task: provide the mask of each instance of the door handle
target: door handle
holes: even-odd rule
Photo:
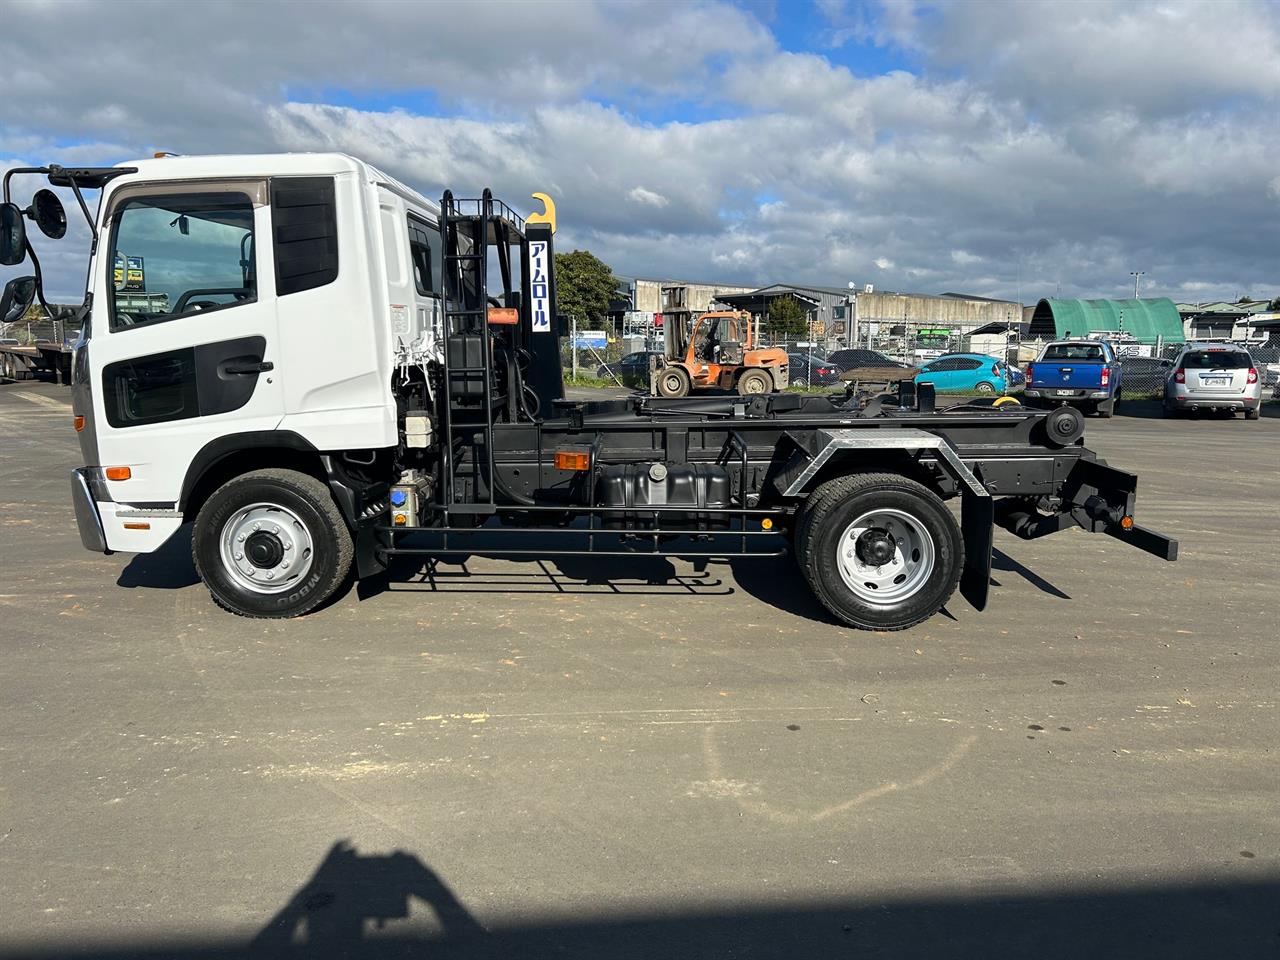
[[[251,375],[273,371],[274,365],[271,361],[245,362],[227,361],[222,366],[222,371],[229,375]]]

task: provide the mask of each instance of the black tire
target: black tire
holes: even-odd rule
[[[993,394],[996,392],[994,384],[986,381],[982,381],[975,385],[975,391],[977,394],[985,396]]]
[[[689,374],[682,366],[668,366],[659,370],[656,375],[657,390],[661,396],[671,398],[680,398],[688,395],[691,388],[691,380]]]
[[[1254,408],[1245,410],[1245,420],[1260,420],[1260,408]]]
[[[799,388],[806,388],[809,386],[809,382],[805,377],[801,376],[801,377],[790,379],[789,385]]]
[[[895,474],[851,474],[825,482],[810,494],[799,514],[795,539],[797,562],[819,602],[844,624],[863,629],[891,631],[906,629],[927,619],[939,611],[954,593],[963,569],[963,544],[958,524],[941,499],[922,484]],[[870,511],[891,510],[910,516],[929,535],[934,556],[927,577],[915,592],[897,602],[881,604],[866,601],[849,586],[841,572],[839,550],[852,523]]]
[[[1114,414],[1115,405],[1118,399],[1114,398],[1112,400],[1100,402],[1096,407],[1096,412],[1100,418],[1111,418]]]
[[[197,514],[192,541],[192,555],[198,572],[217,604],[238,615],[257,618],[286,618],[302,615],[327,600],[345,582],[353,558],[352,536],[326,485],[312,476],[286,469],[264,469],[245,474],[225,483],[211,495]],[[309,543],[309,564],[298,579],[282,590],[277,582],[258,591],[244,585],[245,575],[231,571],[223,556],[224,533],[231,544],[238,543],[231,525],[244,520],[250,509],[285,518],[278,523],[263,519],[262,524],[275,530],[263,530],[265,556],[275,557],[273,569],[299,562]],[[268,569],[244,560],[244,568],[265,578]],[[293,535],[276,536],[292,524]],[[283,578],[298,576],[286,569],[281,573]],[[296,545],[299,552],[285,554]],[[259,534],[250,532],[249,542]]]
[[[736,385],[737,394],[745,396],[763,394],[772,392],[773,383],[769,373],[756,369],[749,369],[741,374]]]

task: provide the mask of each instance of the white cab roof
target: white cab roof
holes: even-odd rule
[[[247,154],[172,156],[127,161],[116,165],[122,167],[136,167],[139,173],[128,176],[130,181],[283,176],[310,176],[354,174],[367,182],[383,185],[404,198],[433,212],[438,212],[438,204],[364,161],[342,153],[280,153],[276,154]]]

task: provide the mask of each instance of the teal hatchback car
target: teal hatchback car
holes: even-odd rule
[[[923,367],[914,379],[917,383],[932,382],[937,392],[962,392],[984,394],[1005,394],[1009,387],[1004,365],[992,356],[974,354],[946,354],[931,361]]]

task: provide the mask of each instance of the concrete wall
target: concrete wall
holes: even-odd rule
[[[674,280],[636,279],[634,283],[634,307],[636,311],[658,313],[668,310],[682,310],[700,312],[708,311],[717,293],[741,293],[753,291],[755,287],[724,284],[700,284]],[[664,304],[663,288],[682,287],[684,300],[683,304],[672,305]]]
[[[1018,304],[1009,302],[944,298],[892,293],[858,293],[856,299],[856,316],[859,323],[876,322],[894,324],[908,323],[916,326],[957,328],[964,332],[991,322],[1016,322],[1021,319],[1022,307]]]

